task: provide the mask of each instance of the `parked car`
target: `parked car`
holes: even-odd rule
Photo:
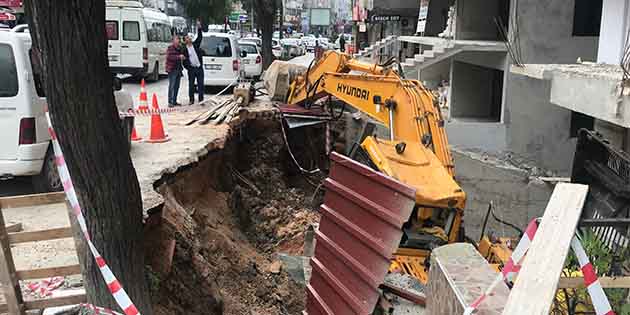
[[[239,76],[240,66],[241,62],[238,49],[238,43],[235,36],[225,33],[204,33],[201,47],[205,53],[203,58],[204,76],[204,84],[207,86],[226,86],[237,80]]]
[[[316,44],[317,38],[313,35],[304,35],[306,36],[302,37],[302,42],[305,44],[307,51],[311,52],[313,51]]]
[[[262,73],[262,57],[260,51],[258,47],[254,42],[246,41],[239,41],[239,45],[241,53],[241,58],[243,70],[245,77],[251,78],[258,79]]]
[[[166,50],[170,44],[172,38],[171,31],[171,23],[167,15],[157,9],[144,8],[141,2],[134,1],[107,0],[106,5],[106,19],[105,24],[108,41],[108,55],[110,68],[114,74],[129,74],[139,77],[145,77],[150,80],[157,81],[160,74],[166,74]]]
[[[46,102],[41,70],[37,63],[31,63],[38,58],[31,58],[31,38],[29,33],[23,32],[0,32],[0,100],[0,179],[7,179],[19,176],[32,176],[33,183],[37,191],[54,191],[61,190],[62,186],[56,171],[54,154],[52,150],[44,109]],[[126,111],[133,108],[133,99],[129,94],[122,90],[122,85],[119,80],[115,80],[114,87],[118,89],[114,94],[119,111]],[[129,143],[133,124],[133,117],[121,119]]]
[[[273,39],[272,42],[272,51],[273,55],[277,58],[281,58],[282,56],[283,48],[280,44],[280,41],[275,39]]]
[[[249,36],[251,37],[246,37],[241,40],[243,40],[251,42],[253,42],[257,45],[259,49],[262,49],[262,39],[257,37],[253,37]]]
[[[302,45],[302,41],[300,39],[296,38],[286,38],[281,40],[283,46],[291,46],[290,48],[289,55],[292,57],[300,56],[304,54],[306,51],[305,47]]]

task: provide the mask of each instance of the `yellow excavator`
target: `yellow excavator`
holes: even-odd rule
[[[393,68],[397,63],[393,59],[380,65],[363,62],[343,53],[335,51],[327,51],[310,65],[306,73],[296,77],[290,85],[287,103],[307,107],[315,100],[331,95],[389,127],[390,139],[382,139],[369,135],[360,144],[361,153],[372,167],[416,189],[416,206],[410,220],[404,227],[404,234],[401,246],[395,254],[390,270],[400,270],[412,275],[423,283],[427,282],[427,258],[433,248],[449,243],[463,241],[464,236],[461,230],[466,194],[454,179],[454,167],[442,116],[433,96],[419,81],[405,79]],[[510,255],[509,248],[500,242],[492,243],[485,237],[481,242],[482,256],[496,260],[489,262],[499,264]]]

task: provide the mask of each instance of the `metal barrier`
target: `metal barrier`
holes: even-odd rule
[[[579,132],[572,174],[572,182],[590,185],[589,193],[581,218],[580,227],[584,229],[590,228],[593,232],[612,252],[617,259],[621,259],[624,252],[630,244],[630,155],[614,147],[598,133],[583,129]]]

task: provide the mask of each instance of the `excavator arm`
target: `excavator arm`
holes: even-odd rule
[[[414,82],[390,76],[328,73],[324,73],[320,80],[318,92],[333,96],[358,109],[390,128],[390,139],[379,139],[371,136],[366,138],[361,145],[375,165],[384,173],[416,188],[417,192],[416,203],[426,207],[463,209],[466,195],[453,179],[452,158],[447,146],[446,134],[441,126],[430,94]],[[426,103],[430,104],[427,111]]]
[[[299,76],[291,85],[288,104],[303,104],[325,96],[333,96],[363,112],[390,129],[390,139],[385,140],[369,137],[362,143],[363,149],[369,154],[372,161],[381,171],[418,189],[417,203],[427,207],[433,207],[463,209],[465,202],[465,194],[454,180],[453,162],[439,109],[435,106],[432,94],[417,81],[403,79],[387,65],[376,65],[356,60],[346,54],[334,51],[329,51],[311,65],[304,76]]]
[[[390,139],[382,139],[372,136],[366,137],[361,144],[361,149],[378,170],[416,189],[416,212],[406,226],[402,244],[390,267],[416,271],[411,273],[423,282],[428,281],[424,262],[433,247],[445,243],[455,242],[461,239],[460,231],[466,195],[454,179],[453,161],[440,111],[435,104],[432,94],[417,81],[403,79],[392,69],[393,61],[378,65],[362,62],[342,53],[328,50],[319,60],[312,62],[305,74],[296,78],[291,84],[287,103],[308,107],[319,98],[333,96],[366,114],[376,121],[388,127],[390,131]]]

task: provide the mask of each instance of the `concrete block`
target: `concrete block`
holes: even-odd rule
[[[466,306],[482,295],[485,290],[489,287],[498,274],[476,250],[470,243],[457,243],[440,247],[432,251],[427,292],[427,306],[425,315],[462,314]],[[495,289],[492,295],[487,297],[478,309],[477,315],[500,315],[509,295],[509,289],[502,281]]]

